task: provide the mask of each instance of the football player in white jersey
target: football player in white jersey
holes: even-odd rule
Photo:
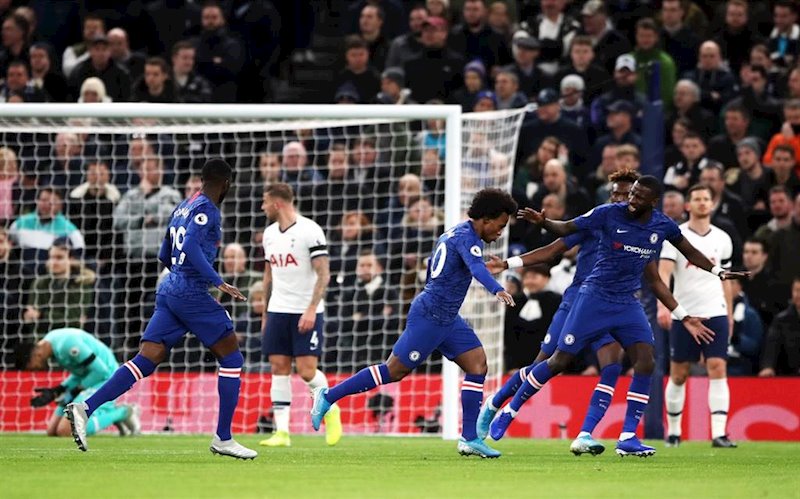
[[[709,379],[708,403],[711,414],[711,434],[713,447],[737,447],[728,437],[726,430],[730,396],[726,375],[733,293],[729,281],[721,281],[717,276],[691,265],[671,243],[665,242],[660,256],[659,273],[666,284],[674,277],[674,296],[692,316],[707,318],[703,323],[716,333],[712,342],[702,345],[695,342],[680,322],[671,317],[669,311],[659,303],[658,320],[662,328],[669,331],[670,357],[670,376],[665,393],[668,428],[667,446],[678,446],[680,442],[682,415],[685,399],[685,384],[690,372],[690,364],[699,362],[702,352]],[[687,205],[690,219],[679,226],[685,238],[716,265],[729,270],[733,248],[731,239],[727,233],[710,223],[713,210],[713,193],[710,187],[698,184],[689,189]]]
[[[296,371],[306,383],[311,391],[320,387],[328,387],[326,376],[317,368],[323,345],[323,325],[324,297],[330,276],[326,237],[319,225],[310,219],[298,214],[294,206],[294,194],[290,185],[276,182],[265,188],[262,209],[272,223],[264,231],[263,244],[265,255],[264,286],[266,307],[262,322],[263,335],[262,350],[270,362],[272,375],[271,396],[276,427],[275,433],[259,444],[271,447],[287,447],[291,445],[289,431],[290,407],[292,396],[290,377],[294,358]],[[325,417],[326,443],[334,445],[341,439],[342,430],[338,406]]]

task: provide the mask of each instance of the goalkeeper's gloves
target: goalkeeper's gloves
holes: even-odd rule
[[[45,406],[56,400],[57,397],[66,391],[66,387],[62,385],[58,385],[55,387],[50,388],[44,387],[34,388],[34,391],[40,395],[30,398],[30,405],[36,408]]]

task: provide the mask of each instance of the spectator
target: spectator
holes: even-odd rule
[[[771,31],[768,42],[771,56],[775,63],[782,67],[788,68],[793,66],[797,61],[797,57],[800,50],[800,27],[796,24],[797,18],[797,14],[795,4],[790,0],[779,0],[774,4],[773,13],[774,29]]]
[[[612,104],[608,109],[608,114],[606,122],[609,133],[598,138],[593,147],[592,155],[590,161],[590,166],[599,165],[601,161],[601,155],[604,147],[609,144],[614,144],[618,145],[629,144],[634,145],[638,150],[642,145],[641,137],[632,130],[634,117],[636,111],[634,105],[628,101],[621,100]]]
[[[782,185],[772,187],[769,191],[769,212],[772,217],[767,223],[758,228],[754,235],[755,238],[765,242],[767,246],[771,246],[773,236],[779,230],[789,227],[792,221],[792,201],[793,195],[791,191]]]
[[[398,179],[396,186],[397,192],[390,198],[388,208],[379,212],[375,220],[376,228],[381,233],[387,235],[390,229],[399,224],[402,220],[404,215],[408,212],[410,205],[422,196],[422,181],[418,175],[407,173]]]
[[[411,95],[411,90],[405,87],[405,74],[402,68],[396,67],[392,67],[385,69],[381,76],[381,91],[377,94],[376,99],[377,103],[386,104],[416,104]]]
[[[80,88],[80,92],[77,103],[104,103],[113,102],[107,94],[105,85],[102,80],[96,77],[89,77],[83,81]]]
[[[532,198],[540,188],[543,175],[544,166],[548,161],[557,157],[562,143],[558,138],[551,136],[546,136],[541,142],[535,153],[526,158],[523,165],[516,169],[513,184],[514,190],[519,191],[526,198]]]
[[[539,69],[536,62],[540,53],[540,42],[525,32],[519,32],[514,35],[512,52],[513,56],[513,62],[505,68],[514,72],[518,76],[520,91],[528,98],[532,98],[542,89],[550,86],[550,78]]]
[[[662,209],[663,213],[671,219],[677,224],[681,224],[686,221],[685,200],[684,195],[678,191],[668,191],[663,194]]]
[[[0,228],[5,229],[14,219],[18,213],[21,190],[17,156],[13,149],[6,147],[0,147]]]
[[[26,64],[29,62],[28,33],[30,29],[30,24],[26,18],[18,14],[12,14],[4,19],[2,23],[2,47],[0,50],[0,74],[6,74],[10,63],[13,61],[19,61]]]
[[[782,144],[790,145],[794,151],[794,159],[800,157],[800,100],[789,100],[784,104],[783,111],[785,120],[781,127],[781,131],[775,134],[770,140],[764,155],[763,161],[766,166],[773,166],[773,160],[772,156],[776,147]],[[796,173],[800,174],[800,168],[796,168]]]
[[[96,38],[105,33],[105,23],[102,17],[95,14],[88,13],[83,20],[82,41],[67,48],[64,52],[62,58],[62,69],[65,76],[69,81],[74,69],[80,64],[89,59],[89,48],[92,41]]]
[[[356,281],[356,275],[355,271],[359,254],[365,250],[372,249],[378,255],[383,255],[383,248],[374,246],[374,228],[366,214],[359,211],[348,211],[342,216],[339,228],[331,233],[329,244],[331,279],[326,300],[329,316],[336,316],[341,299],[347,299]]]
[[[29,77],[28,67],[24,61],[13,61],[7,65],[5,82],[0,90],[0,102],[10,102],[9,97],[14,94],[21,96],[23,102],[47,102],[47,96],[44,91],[36,87],[31,81]]]
[[[488,12],[486,7],[485,0],[465,0],[463,4],[462,17],[463,23],[456,26],[451,30],[449,41],[450,48],[462,55],[468,60],[480,60],[491,74],[495,74],[496,70],[505,65],[511,63],[511,55],[509,47],[503,36],[492,29],[488,24]]]
[[[696,32],[689,26],[684,23],[686,11],[682,0],[663,0],[661,6],[661,26],[660,37],[665,51],[676,64],[676,74],[680,75],[696,67],[698,50],[701,40]]]
[[[210,82],[195,71],[195,59],[196,49],[189,41],[180,41],[173,46],[171,54],[172,60],[172,70],[175,83],[177,87],[177,100],[186,103],[211,103],[213,96],[213,91]]]
[[[423,5],[419,4],[410,9],[408,21],[409,32],[397,37],[391,42],[386,59],[386,67],[404,67],[405,63],[414,58],[422,52],[423,48],[421,41],[421,37],[423,24],[428,16],[428,11]]]
[[[202,190],[202,180],[201,176],[195,174],[190,176],[187,180],[184,186],[184,199],[189,199],[196,194]]]
[[[367,209],[371,208],[370,193],[361,191],[355,177],[355,172],[351,169],[345,144],[341,143],[334,143],[328,152],[326,181],[317,183],[313,190],[313,208],[311,213],[320,214],[315,220],[319,225],[326,229],[326,233],[332,232],[340,224],[340,220],[343,213],[356,210],[360,207]]]
[[[434,149],[424,149],[421,162],[420,175],[423,185],[423,191],[425,196],[432,200],[435,206],[444,206],[444,173],[441,160],[439,158],[438,150]]]
[[[541,0],[541,13],[533,18],[526,21],[527,29],[533,37],[539,40],[541,44],[541,53],[539,57],[540,68],[549,76],[554,76],[558,69],[559,61],[566,56],[572,39],[581,27],[580,23],[565,11],[566,0]]]
[[[740,244],[742,239],[747,238],[750,234],[744,205],[740,197],[726,188],[723,167],[718,163],[714,162],[707,165],[702,169],[699,179],[700,183],[709,186],[712,190],[713,195],[712,200],[714,204],[714,211],[712,216],[718,215],[722,215],[730,219],[737,231],[740,237]]]
[[[800,248],[800,194],[796,194],[794,201],[793,212],[791,223],[775,232],[770,243],[770,252],[769,259],[772,270],[778,282],[786,285],[790,285],[793,278],[800,275],[800,258],[798,258],[798,248]]]
[[[203,3],[199,2],[176,2],[172,0],[155,0],[147,3],[144,8],[151,30],[146,35],[146,44],[149,54],[166,57],[172,47],[179,41],[195,35],[200,31]]]
[[[767,76],[767,83],[765,91],[770,98],[782,98],[786,95],[785,82],[785,72],[778,68],[771,59],[768,47],[764,44],[759,43],[753,46],[750,52],[749,61],[751,69],[758,66],[762,67],[766,70]]]
[[[770,377],[778,375],[800,375],[800,277],[795,277],[792,283],[791,300],[790,305],[782,312],[778,314],[770,327],[765,341],[759,376],[764,377]]]
[[[453,21],[455,15],[450,10],[449,0],[426,0],[425,4],[428,11],[429,16],[440,17],[449,23]]]
[[[238,243],[229,243],[224,248],[222,252],[222,261],[220,267],[220,275],[224,281],[236,287],[244,292],[248,292],[251,286],[262,280],[262,274],[249,269],[247,255],[243,246]],[[248,306],[246,302],[235,300],[227,294],[214,290],[213,294],[225,308],[232,317],[238,317],[247,312]],[[247,294],[246,298],[250,298]]]
[[[746,280],[742,281],[743,289],[765,325],[771,324],[775,315],[785,306],[789,297],[789,287],[779,284],[768,267],[768,245],[763,239],[752,238],[745,241],[743,253],[743,262],[745,269],[751,273]]]
[[[591,121],[590,110],[583,97],[585,86],[583,79],[578,74],[571,74],[566,76],[561,80],[560,87],[561,98],[560,103],[562,114],[568,119],[574,122],[586,132],[587,136],[591,137]]]
[[[750,50],[760,40],[760,36],[752,26],[749,17],[749,8],[747,0],[728,0],[725,5],[724,26],[722,31],[718,33],[714,40],[719,46],[727,64],[733,74],[738,74],[742,64],[749,58]]]
[[[29,51],[31,68],[31,82],[34,87],[44,92],[52,102],[67,102],[68,94],[68,88],[66,80],[62,74],[53,67],[52,47],[45,43],[37,43],[32,45]]]
[[[754,212],[765,212],[768,204],[768,192],[770,187],[768,170],[763,167],[760,161],[761,148],[757,140],[751,137],[746,137],[738,142],[736,147],[739,169],[736,179],[731,185],[731,190],[742,198],[743,204]]]
[[[265,303],[265,295],[262,281],[256,281],[247,289],[247,310],[241,314],[236,319],[236,331],[239,342],[240,349],[245,358],[246,362],[249,364],[248,371],[253,373],[253,369],[259,366],[262,356],[261,338],[262,336],[262,319],[266,310]]]
[[[483,64],[479,61],[473,61],[464,66],[464,86],[454,92],[451,97],[451,102],[461,105],[463,112],[469,112],[473,110],[475,103],[478,94],[485,89],[486,72]]]
[[[0,312],[0,333],[5,338],[16,337],[20,336],[20,330],[22,307],[22,288],[23,271],[19,250],[13,246],[11,238],[5,228],[0,227],[0,276],[4,276],[0,283],[0,303],[4,304]]]
[[[138,52],[131,52],[127,32],[121,28],[113,28],[107,34],[111,56],[111,59],[118,65],[127,71],[132,81],[137,81],[144,73],[145,56]]]
[[[525,248],[541,248],[555,241],[559,237],[537,225],[526,224],[526,231],[524,235],[523,241]],[[555,220],[567,220],[571,218],[566,216],[565,200],[561,195],[556,192],[551,192],[541,197],[541,209],[547,213],[548,218]],[[546,263],[550,266],[556,265],[559,262],[561,257],[560,256]]]
[[[717,135],[711,138],[708,145],[708,156],[713,159],[719,162],[727,169],[741,166],[738,161],[737,144],[746,138],[751,116],[745,107],[738,105],[728,105],[724,111],[724,132]],[[757,147],[759,143],[754,139],[752,139]],[[758,147],[759,152],[762,148]]]
[[[727,106],[740,106],[748,109],[752,117],[749,129],[751,134],[766,142],[774,130],[776,121],[780,121],[780,104],[777,100],[770,97],[767,91],[768,77],[765,68],[758,66],[751,66],[745,62],[742,67],[742,86],[737,97],[730,102]]]
[[[350,82],[358,96],[357,102],[368,102],[380,92],[381,80],[380,75],[377,70],[369,65],[369,52],[367,43],[357,35],[351,35],[345,38],[345,52],[346,66],[338,75],[334,87],[339,90],[344,85]]]
[[[749,299],[742,290],[742,283],[738,280],[732,280],[730,285],[733,298],[733,309],[732,314],[734,322],[728,349],[728,360],[727,365],[728,375],[751,376],[755,374],[756,367],[759,363],[759,356],[764,334],[762,321],[758,313],[750,303]]]
[[[611,196],[611,191],[613,182],[609,182],[609,177],[612,173],[624,170],[634,171],[638,171],[640,164],[640,157],[639,150],[636,146],[629,144],[625,144],[618,146],[612,145],[613,149],[613,169],[605,173],[603,178],[604,184],[597,188],[595,195],[595,204],[599,205],[607,203]],[[605,155],[608,146],[602,151]],[[598,170],[604,167],[602,162]],[[603,162],[607,161],[604,157]]]
[[[86,250],[85,255],[89,260],[98,262],[98,268],[102,268],[111,258],[114,239],[113,234],[113,222],[112,217],[115,205],[121,200],[121,193],[110,181],[110,172],[107,164],[100,161],[88,163],[86,170],[86,181],[72,190],[69,194],[68,201],[68,212],[71,219],[75,220],[85,239]]]
[[[93,288],[97,275],[91,270],[85,267],[71,255],[70,246],[66,239],[55,240],[49,249],[47,263],[47,274],[36,278],[31,289],[32,298],[23,314],[24,323],[33,324],[35,337],[40,338],[51,330],[65,327],[82,328],[87,321],[89,309],[93,302],[94,294]]]
[[[495,94],[497,98],[497,104],[496,108],[501,110],[525,107],[528,101],[526,96],[519,90],[519,80],[515,72],[503,69],[498,71],[495,77]]]
[[[771,181],[771,185],[776,186],[785,186],[794,195],[800,193],[800,179],[796,173],[797,163],[796,149],[792,146],[788,144],[781,144],[774,148],[770,173]]]
[[[538,264],[524,269],[522,273],[522,289],[520,294],[514,296],[517,306],[509,310],[505,320],[504,363],[506,370],[518,369],[527,366],[530,362],[530,356],[537,354],[548,330],[549,325],[558,309],[561,299],[561,295],[545,289],[550,279],[550,270],[547,265]]]
[[[678,119],[683,118],[689,122],[690,129],[706,138],[711,136],[714,132],[716,128],[716,117],[707,110],[702,107],[700,102],[701,96],[701,90],[693,80],[683,79],[676,84],[673,98],[674,110],[668,120],[668,129],[670,129],[672,124]]]
[[[695,132],[688,132],[680,145],[680,150],[682,154],[682,160],[674,165],[668,167],[665,173],[663,180],[665,187],[674,189],[686,193],[689,187],[697,182],[699,178],[700,171],[710,164],[715,162],[706,157],[706,146],[702,137]]]
[[[361,136],[353,141],[350,148],[351,160],[350,164],[354,167],[356,179],[362,192],[371,193],[370,209],[379,211],[388,205],[389,193],[392,181],[392,167],[388,165],[377,165],[378,154],[375,144],[375,139],[368,136]],[[443,148],[444,126],[443,120],[432,120],[436,126],[441,127],[435,132],[441,134]],[[429,144],[427,140],[422,140],[426,148]],[[429,133],[427,137],[434,137],[434,133]],[[435,130],[427,130],[432,132]]]
[[[207,79],[213,86],[212,98],[213,102],[236,102],[239,77],[245,61],[245,51],[238,39],[228,33],[222,9],[218,3],[206,3],[202,9],[202,31],[195,44],[196,51],[195,58],[197,73]]]
[[[714,114],[718,114],[723,104],[731,100],[736,91],[736,80],[729,70],[724,67],[719,47],[716,42],[708,40],[701,45],[699,51],[699,62],[697,68],[686,73],[683,77],[694,81],[701,89],[701,105],[707,110]]]
[[[501,35],[507,43],[512,37],[512,30],[513,26],[508,7],[504,0],[496,0],[491,2],[488,9],[488,15],[487,20],[489,27]]]
[[[367,4],[361,10],[359,21],[359,33],[362,39],[366,42],[369,53],[369,60],[372,66],[380,72],[384,69],[389,47],[389,42],[382,32],[385,19],[385,12],[379,5]]]
[[[609,176],[617,170],[617,166],[616,155],[618,147],[614,144],[608,144],[603,149],[601,155],[601,161],[593,176],[588,179],[587,185],[591,192],[595,192],[595,204],[604,204],[608,199],[607,194],[609,187]],[[636,153],[638,158],[638,150]]]
[[[464,65],[463,56],[447,47],[448,27],[447,21],[440,17],[430,16],[423,23],[421,42],[424,48],[418,56],[407,61],[404,66],[408,86],[417,100],[423,103],[435,98],[444,100],[453,92],[462,86],[463,80],[460,72]]]
[[[615,72],[618,68],[617,62],[619,57],[630,52],[633,48],[625,35],[615,29],[608,16],[608,10],[602,0],[588,0],[581,9],[582,27],[578,34],[587,35],[592,41],[594,50],[598,57],[598,63],[606,68],[609,73]]]
[[[144,75],[134,85],[132,92],[132,101],[137,102],[170,103],[178,102],[177,97],[177,91],[173,82],[170,76],[169,66],[165,60],[159,57],[147,58],[144,68]]]
[[[800,99],[800,68],[795,66],[789,73],[787,81],[787,92],[786,98],[790,100],[796,99]]]
[[[289,184],[295,193],[301,213],[308,213],[312,199],[312,192],[315,185],[322,181],[322,177],[313,166],[308,165],[308,154],[306,149],[300,141],[293,141],[286,144],[283,148],[281,156],[282,160],[281,173],[281,181]]]
[[[80,184],[83,176],[82,167],[80,156],[82,151],[82,145],[80,136],[74,133],[68,132],[62,132],[56,135],[54,147],[55,156],[48,166],[44,175],[46,184],[61,187],[73,188]],[[47,165],[41,162],[40,167]]]
[[[634,128],[639,129],[638,119],[647,102],[646,96],[636,90],[637,75],[636,70],[636,61],[631,54],[624,54],[617,59],[613,76],[614,80],[612,88],[604,93],[591,104],[592,123],[599,132],[605,132],[607,111],[608,107],[613,103],[620,100],[625,100],[633,103],[636,108],[637,124]]]
[[[639,19],[636,25],[636,44],[633,54],[637,62],[637,89],[646,95],[650,96],[652,67],[654,63],[659,63],[660,87],[660,96],[667,109],[671,104],[677,76],[675,63],[670,55],[659,48],[659,29],[653,20],[649,18]]]
[[[404,304],[409,304],[424,284],[424,279],[419,279],[421,271],[426,268],[425,259],[432,253],[437,237],[443,230],[444,216],[440,209],[434,208],[427,198],[418,198],[410,204],[399,225],[391,228],[389,232],[387,255],[391,256],[387,265],[389,272],[389,281],[395,284],[399,283]]]
[[[552,159],[545,164],[543,172],[542,189],[537,192],[530,201],[534,209],[541,209],[545,197],[549,194],[556,194],[561,202],[565,207],[566,219],[571,219],[584,213],[593,206],[588,195],[583,188],[568,179],[563,163],[557,159]]]
[[[517,165],[536,151],[545,137],[552,136],[557,138],[566,146],[569,151],[572,173],[578,177],[583,178],[588,175],[585,158],[589,150],[587,134],[577,125],[561,115],[558,93],[551,89],[543,89],[537,96],[538,107],[534,118],[523,123],[520,133],[517,161]]]
[[[124,102],[129,100],[131,86],[130,77],[125,70],[112,61],[107,37],[101,33],[90,41],[88,50],[89,58],[76,66],[69,77],[69,85],[73,98],[77,100],[81,85],[85,79],[93,76],[101,79],[105,85],[108,96],[115,102]]]
[[[576,75],[581,77],[586,87],[584,94],[587,103],[590,103],[604,92],[610,89],[611,76],[605,68],[595,62],[595,54],[591,38],[584,35],[579,35],[573,38],[569,53],[570,59],[570,65],[562,68],[556,76],[555,81],[562,82],[567,75]]]

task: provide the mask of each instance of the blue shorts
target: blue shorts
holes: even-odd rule
[[[292,357],[309,356],[321,357],[324,337],[323,328],[324,324],[323,313],[317,313],[313,330],[300,334],[298,324],[302,314],[267,312],[267,324],[262,341],[262,352],[265,356],[274,355],[283,355]]]
[[[654,346],[654,338],[652,329],[643,309],[639,302],[622,303],[613,302],[581,290],[566,320],[559,339],[557,348],[561,351],[576,355],[587,346],[601,339],[605,334],[609,334],[625,348],[637,343],[646,343]]]
[[[432,321],[420,313],[415,311],[413,304],[408,316],[406,328],[394,346],[392,352],[406,367],[413,369],[420,365],[435,349],[448,359],[453,360],[460,355],[473,349],[482,347],[481,343],[471,326],[459,315],[452,324],[442,325]]]
[[[562,300],[558,309],[552,320],[541,346],[541,351],[549,358],[555,352],[560,337],[563,332],[563,327],[566,320],[572,307],[572,302]],[[593,352],[597,352],[601,348],[606,345],[616,341],[611,335],[606,332],[599,338],[591,342],[591,348]]]
[[[164,344],[169,350],[188,332],[194,334],[206,348],[210,347],[233,332],[234,328],[230,315],[210,294],[199,295],[188,297],[180,297],[164,294],[157,294],[155,311],[146,328],[141,340]]]
[[[717,316],[709,319],[703,323],[716,334],[710,344],[698,344],[692,337],[681,321],[673,320],[669,333],[670,353],[670,359],[674,362],[699,362],[701,351],[705,359],[713,357],[727,359],[727,352],[729,341],[729,325],[727,316]]]

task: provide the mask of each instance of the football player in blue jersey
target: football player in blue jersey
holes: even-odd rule
[[[651,176],[643,176],[633,185],[628,202],[600,206],[575,219],[564,222],[548,220],[543,213],[530,209],[522,210],[518,216],[563,237],[582,230],[600,232],[597,262],[582,286],[566,320],[554,354],[531,370],[512,400],[491,423],[490,434],[496,441],[502,437],[525,401],[538,392],[547,381],[564,370],[582,349],[608,332],[624,347],[633,364],[634,374],[627,396],[627,409],[622,431],[616,447],[617,455],[651,456],[656,450],[640,442],[635,432],[647,404],[654,365],[653,333],[648,320],[634,293],[639,290],[643,274],[659,300],[669,308],[675,318],[682,322],[695,341],[708,343],[713,337],[713,331],[703,325],[701,318],[689,316],[674,298],[658,274],[658,259],[663,241],[668,240],[694,265],[723,279],[746,277],[747,273],[726,271],[713,263],[683,237],[677,225],[655,208],[663,190],[659,180]]]
[[[456,448],[461,455],[477,455],[483,458],[496,458],[501,454],[487,445],[476,434],[476,421],[482,403],[483,385],[487,371],[486,354],[479,339],[471,327],[458,313],[474,277],[504,304],[514,306],[514,300],[490,274],[483,259],[483,243],[497,240],[518,206],[509,194],[498,189],[488,188],[477,193],[468,212],[469,220],[459,224],[442,234],[428,263],[426,284],[423,290],[413,301],[407,319],[407,326],[386,362],[365,368],[332,388],[319,388],[314,391],[314,401],[311,413],[313,427],[317,431],[325,415],[333,404],[345,396],[366,391],[381,385],[401,380],[420,364],[436,349],[466,372],[461,388],[462,412],[462,435]]]
[[[517,374],[511,376],[497,393],[487,399],[481,410],[478,420],[478,436],[484,438],[488,435],[490,424],[497,412],[517,391],[524,381],[527,374],[534,366],[550,357],[554,352],[566,319],[583,282],[591,272],[597,259],[597,251],[600,235],[593,231],[581,231],[561,238],[550,244],[504,261],[495,257],[486,266],[494,274],[510,268],[515,268],[547,262],[576,246],[579,247],[575,274],[571,284],[564,293],[560,306],[552,320],[538,354],[532,364],[519,370]],[[622,368],[620,361],[622,350],[614,338],[607,332],[591,343],[591,348],[596,353],[600,369],[600,379],[595,389],[578,438],[571,444],[570,449],[576,456],[587,452],[597,456],[605,450],[603,444],[593,439],[591,434],[608,409]],[[609,203],[623,202],[627,200],[633,185],[640,176],[637,171],[624,169],[610,174],[611,189]]]
[[[110,379],[85,401],[69,404],[64,412],[70,422],[73,438],[81,451],[88,449],[86,434],[88,419],[97,408],[127,392],[136,382],[152,374],[158,364],[166,359],[171,348],[190,330],[215,355],[219,363],[218,388],[220,403],[216,433],[210,447],[212,453],[243,459],[254,459],[258,453],[237,443],[231,436],[231,423],[238,401],[243,360],[230,316],[225,310],[208,292],[210,284],[238,300],[246,299],[237,288],[224,282],[213,267],[221,237],[221,216],[219,208],[231,185],[232,169],[223,159],[210,159],[202,168],[202,190],[183,202],[175,209],[159,254],[159,260],[171,271],[158,288],[156,300],[156,309],[143,335],[139,353],[114,372]]]

